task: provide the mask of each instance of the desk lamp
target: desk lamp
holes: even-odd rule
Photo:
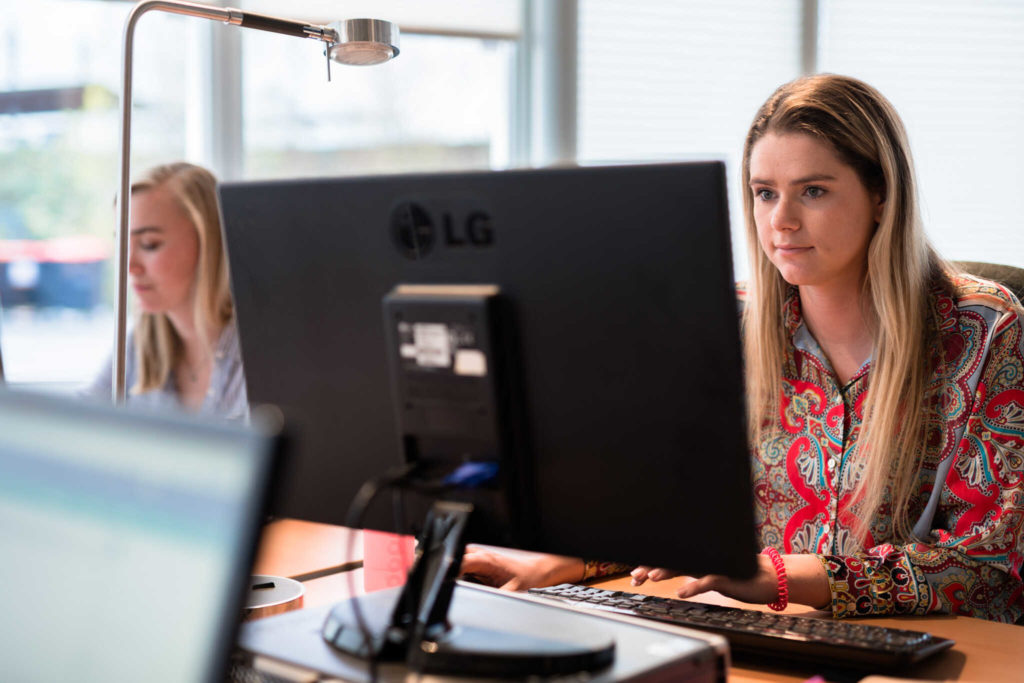
[[[124,31],[122,61],[121,117],[119,147],[120,163],[120,186],[118,192],[118,260],[116,266],[116,329],[112,385],[114,402],[120,404],[125,400],[127,304],[126,299],[128,267],[130,190],[129,186],[132,65],[132,52],[135,26],[141,15],[152,10],[222,21],[228,24],[300,37],[317,39],[326,43],[325,53],[329,80],[331,60],[348,65],[373,65],[385,62],[398,55],[399,27],[393,23],[375,19],[351,19],[320,25],[226,8],[169,0],[145,0],[134,7],[127,18]]]

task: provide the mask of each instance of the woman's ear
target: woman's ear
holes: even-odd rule
[[[876,194],[874,198],[875,202],[873,217],[876,224],[880,224],[881,217],[884,210],[885,202],[885,198],[884,194]]]

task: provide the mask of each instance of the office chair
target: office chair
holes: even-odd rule
[[[954,261],[953,265],[965,272],[981,278],[998,282],[1011,290],[1020,301],[1024,304],[1024,268],[1006,265],[983,262],[963,261]]]

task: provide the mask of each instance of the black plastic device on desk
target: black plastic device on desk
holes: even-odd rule
[[[822,619],[781,614],[617,591],[613,591],[571,584],[532,589],[530,593],[570,605],[613,612],[717,633],[728,640],[736,658],[773,658],[815,662],[836,667],[888,670],[907,666],[950,648],[955,642],[924,632],[859,624],[854,621]]]

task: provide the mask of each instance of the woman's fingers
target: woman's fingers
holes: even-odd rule
[[[475,549],[468,549],[464,555],[461,566],[461,575],[491,586],[499,586],[508,582],[512,579],[512,571],[503,563],[499,557],[489,552]]]
[[[660,581],[678,576],[678,573],[671,570],[660,568],[654,568],[648,574],[648,578],[653,581]]]
[[[676,591],[679,598],[689,598],[702,593],[717,589],[718,580],[722,577],[715,575],[705,575],[705,576],[694,578],[687,582]]]
[[[640,586],[648,580],[655,581],[659,581],[675,577],[680,574],[671,570],[660,568],[653,568],[646,566],[638,566],[632,570],[630,574],[632,578],[631,584],[634,586]]]
[[[513,577],[508,581],[503,584],[499,587],[502,590],[519,592],[518,591],[524,590],[523,583],[519,577]]]
[[[630,572],[631,578],[631,585],[635,586],[639,586],[646,582],[648,575],[651,570],[651,567],[641,566],[637,566]]]
[[[748,603],[761,604],[770,602],[777,598],[777,580],[774,574],[774,568],[766,556],[759,556],[759,570],[752,579],[744,580],[733,579],[720,575],[708,575],[692,579],[677,590],[677,595],[681,598],[689,598],[710,591],[716,591],[727,597]]]

